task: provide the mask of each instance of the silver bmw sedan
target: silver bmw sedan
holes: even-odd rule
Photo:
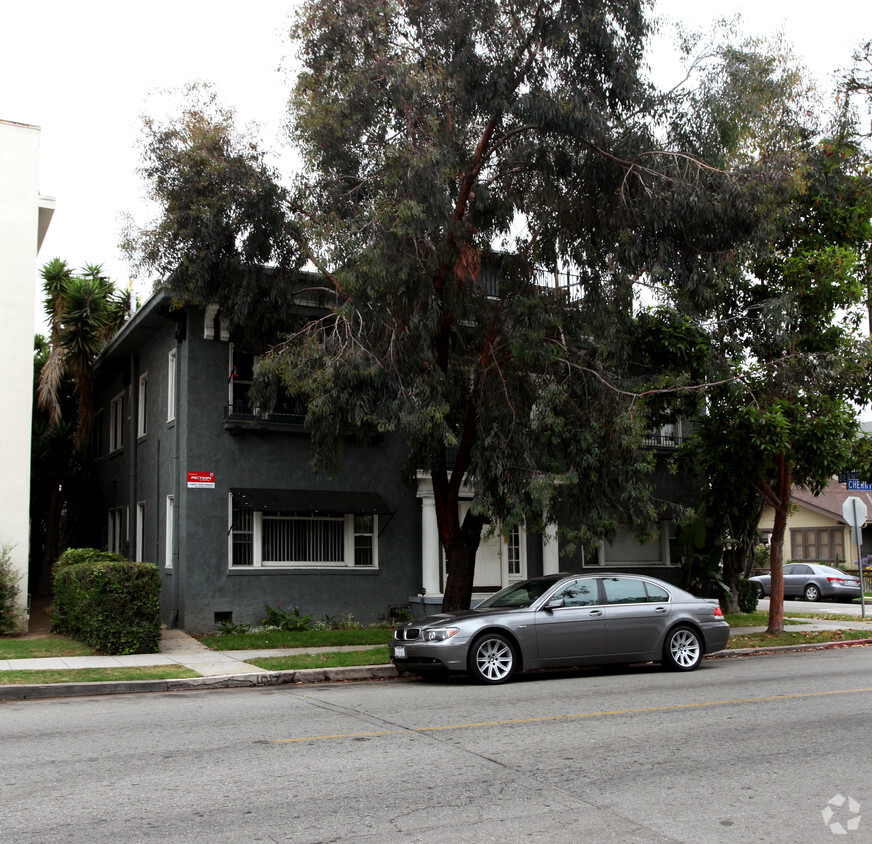
[[[716,599],[701,599],[658,579],[638,574],[600,573],[548,575],[519,582],[501,590],[468,611],[434,615],[410,621],[397,627],[390,645],[391,660],[402,673],[416,673],[428,678],[444,676],[451,672],[466,672],[477,682],[489,684],[505,683],[519,670],[599,664],[659,661],[668,668],[684,671],[696,669],[705,654],[725,648],[730,631]]]

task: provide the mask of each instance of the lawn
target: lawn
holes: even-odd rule
[[[42,638],[32,639],[0,638],[0,659],[6,660],[72,656],[87,656],[94,655],[96,651],[84,644],[62,636],[48,636]]]
[[[97,668],[79,669],[43,670],[13,670],[0,672],[0,685],[16,685],[101,682],[107,681],[126,682],[141,680],[156,680],[193,678],[202,676],[196,672],[179,665],[164,665],[162,666]]]
[[[393,628],[385,627],[363,629],[311,630],[289,632],[274,630],[266,632],[233,634],[220,634],[198,637],[202,643],[212,650],[251,650],[281,648],[337,647],[342,646],[373,645],[387,645],[393,635]]]
[[[777,635],[769,634],[764,632],[738,636],[731,636],[727,645],[727,649],[732,650],[737,649],[826,643],[848,641],[859,639],[871,639],[870,631],[862,630],[838,630],[814,631],[790,630]]]
[[[327,652],[315,654],[302,654],[298,655],[251,659],[246,662],[271,671],[297,670],[315,668],[327,668],[387,664],[390,660],[387,647],[378,647],[361,651]]]

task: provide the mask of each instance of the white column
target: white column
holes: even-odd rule
[[[421,500],[421,582],[427,598],[441,594],[439,573],[440,565],[440,548],[435,507],[435,499],[432,493],[432,489],[422,489],[419,483],[419,496]]]
[[[668,520],[660,521],[661,563],[666,566],[671,565],[670,544],[670,523]]]
[[[559,549],[557,531],[557,526],[553,524],[548,524],[545,528],[543,536],[543,575],[554,574],[560,572]]]

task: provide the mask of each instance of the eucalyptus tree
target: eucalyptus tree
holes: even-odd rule
[[[143,173],[162,212],[153,225],[131,230],[126,244],[146,268],[157,271],[183,299],[219,302],[233,321],[257,330],[293,329],[260,365],[264,401],[275,379],[306,402],[314,469],[329,472],[337,468],[346,431],[396,431],[408,445],[408,474],[432,478],[439,534],[446,559],[445,609],[469,606],[477,547],[487,525],[544,527],[563,507],[565,537],[589,546],[614,535],[619,522],[631,522],[642,535],[659,514],[647,483],[653,457],[639,446],[648,424],[680,403],[653,399],[692,377],[672,360],[657,369],[640,352],[651,324],[636,318],[640,284],[659,284],[671,308],[699,314],[723,299],[723,273],[738,266],[735,252],[756,225],[755,205],[782,173],[730,169],[721,150],[748,137],[734,127],[746,104],[761,113],[774,97],[753,99],[762,79],[741,53],[731,54],[721,92],[695,101],[657,94],[644,75],[644,57],[651,26],[644,0],[537,2],[530,0],[312,0],[302,5],[291,33],[301,67],[291,94],[287,128],[306,165],[293,190],[284,189],[253,138],[235,130],[233,114],[196,88],[179,116],[163,123],[147,119]],[[306,263],[319,275],[325,311],[320,318],[294,324],[295,270]],[[472,500],[461,517],[460,498]]]
[[[325,317],[306,324],[268,358],[264,368],[307,399],[317,465],[330,470],[339,458],[342,429],[350,422],[403,433],[409,445],[409,473],[423,469],[432,479],[439,533],[446,560],[445,610],[469,605],[477,547],[486,524],[542,526],[557,521],[558,495],[568,509],[575,538],[588,545],[613,535],[620,520],[643,530],[657,514],[646,480],[652,459],[638,446],[650,418],[639,396],[651,377],[633,358],[635,289],[642,279],[655,279],[700,305],[710,297],[719,266],[747,222],[747,184],[699,160],[698,134],[647,83],[642,63],[650,30],[647,3],[618,0],[595,2],[330,0],[304,3],[293,31],[302,66],[291,99],[288,128],[308,167],[294,198],[301,252],[319,269],[336,304]],[[569,270],[569,284],[548,289],[544,280]],[[463,493],[473,496],[465,517],[457,506]]]

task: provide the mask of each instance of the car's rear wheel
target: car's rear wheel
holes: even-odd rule
[[[468,658],[468,669],[471,676],[476,682],[488,684],[497,684],[507,682],[517,670],[518,659],[514,647],[508,638],[498,633],[486,633],[476,640],[471,647]]]
[[[803,593],[804,597],[807,601],[814,602],[818,601],[821,596],[820,590],[818,586],[814,584],[807,584]]]
[[[663,657],[664,666],[673,670],[688,671],[695,669],[700,663],[703,655],[703,645],[700,635],[692,628],[685,626],[679,626],[669,632],[664,644]]]

